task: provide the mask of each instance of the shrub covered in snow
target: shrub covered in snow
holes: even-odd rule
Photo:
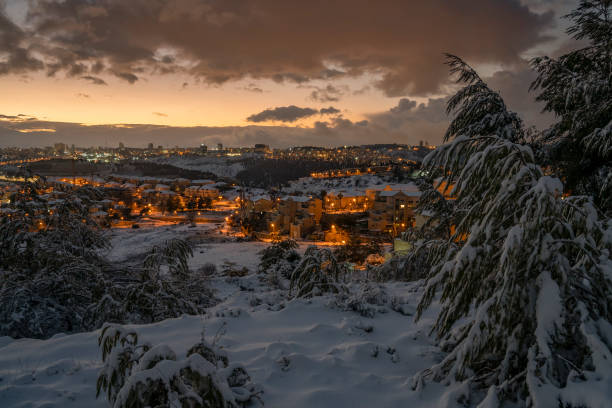
[[[413,247],[406,254],[396,255],[384,263],[373,267],[369,270],[368,275],[374,280],[379,282],[394,281],[413,281],[425,278],[429,271],[435,258],[435,250],[434,246],[437,245],[437,241],[418,241],[413,243]]]
[[[287,240],[276,242],[259,252],[260,258],[260,262],[258,268],[258,273],[265,274],[265,278],[271,285],[283,287],[285,286],[282,282],[290,279],[293,272],[301,260],[301,256],[296,250],[298,246],[297,242],[288,238]]]
[[[370,255],[375,255],[369,259],[378,261],[376,255],[381,256],[384,252],[383,248],[380,241],[376,239],[363,239],[356,235],[350,234],[348,240],[344,245],[340,246],[333,251],[336,258],[339,262],[350,262],[358,264],[364,264]]]
[[[338,262],[331,250],[325,248],[319,249],[315,246],[310,246],[305,252],[303,259],[293,272],[291,276],[290,289],[290,296],[297,297],[304,297],[315,296],[327,292],[338,293],[346,291],[344,282],[348,274],[348,269],[346,264]]]
[[[380,285],[370,282],[364,282],[355,286],[351,286],[349,292],[340,293],[337,298],[337,303],[341,308],[354,311],[365,317],[374,317],[379,312],[386,312],[385,306],[388,302],[388,295]]]
[[[185,357],[180,359],[172,349],[165,345],[152,346],[148,343],[139,344],[137,333],[128,331],[118,325],[106,325],[102,330],[98,340],[104,364],[97,381],[97,396],[104,392],[113,407],[123,407],[179,406],[217,408],[229,408],[249,406],[263,406],[260,397],[261,391],[252,383],[246,370],[240,364],[230,364],[225,354],[214,342],[209,342],[202,336],[201,342],[190,348]]]
[[[3,217],[0,221],[0,334],[16,338],[25,337],[45,338],[61,332],[66,333],[97,329],[106,321],[116,322],[147,323],[184,314],[199,314],[214,301],[205,276],[188,271],[187,261],[191,254],[191,247],[183,240],[172,240],[148,250],[143,266],[131,267],[115,265],[99,253],[109,246],[105,234],[89,216],[88,201],[99,197],[95,190],[88,188],[65,192],[63,199],[53,203],[42,193],[45,185],[41,182],[26,184],[21,193],[13,197],[11,217]]]
[[[0,217],[0,334],[16,337],[47,337],[50,333],[78,330],[89,305],[95,301],[99,293],[103,293],[107,280],[104,260],[99,256],[98,251],[109,246],[106,236],[89,216],[87,205],[92,200],[99,198],[99,191],[88,188],[65,192],[63,199],[52,199],[43,193],[46,186],[43,179],[25,184],[19,192],[11,197],[10,216]]]

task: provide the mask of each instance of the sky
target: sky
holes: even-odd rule
[[[529,126],[545,129],[555,118],[543,113],[528,89],[534,78],[528,60],[537,55],[559,55],[577,46],[564,32],[568,22],[560,18],[576,5],[572,0],[439,0],[419,1],[397,0],[265,0],[0,0],[0,146],[44,146],[59,142],[84,146],[148,145],[179,146],[215,145],[242,146],[263,143],[276,147],[312,145],[330,146],[381,143],[440,143],[449,120],[444,101],[456,88],[443,61],[445,51],[459,56],[475,67],[491,87],[502,94],[510,108],[518,112]]]

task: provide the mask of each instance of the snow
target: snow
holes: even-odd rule
[[[413,316],[423,289],[420,282],[372,284],[377,300],[372,306],[372,317],[365,317],[347,307],[335,295],[289,300],[284,292],[267,286],[256,273],[260,251],[270,244],[259,242],[238,242],[218,234],[213,226],[165,225],[161,223],[135,229],[112,229],[112,249],[109,255],[113,260],[127,262],[144,253],[149,247],[178,236],[196,243],[189,265],[193,271],[208,263],[216,264],[218,272],[209,281],[220,301],[203,316],[185,316],[145,325],[125,325],[125,330],[138,332],[139,341],[149,343],[155,347],[153,354],[185,356],[186,351],[201,340],[203,330],[209,339],[223,326],[225,333],[217,343],[226,352],[230,362],[242,364],[255,384],[261,387],[265,406],[319,407],[368,406],[382,407],[415,406],[427,408],[464,406],[456,400],[470,397],[470,388],[464,381],[444,386],[435,382],[412,389],[412,378],[418,373],[441,362],[446,355],[428,335],[440,308],[436,300],[417,323]],[[104,394],[96,399],[96,379],[103,366],[98,341],[99,331],[69,335],[59,334],[47,340],[0,338],[0,407],[108,407]],[[584,403],[593,408],[606,408],[612,385],[611,355],[608,347],[590,333],[604,333],[607,342],[612,341],[612,327],[608,321],[599,321],[597,325],[581,327],[591,348],[595,350],[596,372],[586,373],[587,381],[570,381],[565,389],[560,390],[531,376],[529,381],[535,397],[534,406],[544,407],[559,396],[578,405]],[[560,314],[559,288],[546,272],[538,280],[540,290],[537,305],[538,336],[540,352],[553,330]],[[227,261],[250,270],[245,277],[225,277],[221,267]],[[480,408],[495,407],[499,403],[493,387],[481,394]],[[519,230],[509,234],[508,251],[519,243]],[[465,246],[460,255],[470,258],[477,257],[474,247]],[[350,301],[360,299],[367,290],[352,288]],[[307,246],[301,245],[297,250],[302,254]],[[479,399],[471,399],[475,406]]]
[[[152,159],[156,163],[173,165],[173,166],[185,169],[212,173],[220,177],[234,177],[241,171],[245,169],[244,165],[240,162],[224,158],[208,157],[194,157],[172,156],[167,158],[163,157]]]
[[[560,328],[562,321],[562,308],[559,287],[555,281],[551,278],[550,273],[546,271],[541,273],[538,279],[540,290],[537,298],[536,311],[537,326],[535,331],[537,342],[540,352],[548,356],[550,355],[549,343],[551,338],[554,333],[555,329]]]
[[[416,324],[411,317],[392,310],[390,302],[380,307],[384,312],[368,318],[337,306],[334,296],[288,300],[278,291],[265,286],[255,273],[259,251],[268,245],[260,242],[217,242],[202,242],[196,248],[189,265],[193,270],[208,262],[221,265],[225,260],[249,267],[251,272],[243,278],[226,278],[220,273],[210,280],[222,300],[204,316],[184,316],[147,325],[125,325],[126,330],[138,332],[139,340],[182,355],[192,346],[200,341],[203,328],[210,337],[223,325],[227,326],[218,344],[227,352],[231,363],[242,363],[253,381],[264,389],[262,397],[267,406],[318,407],[361,406],[394,407],[399,405],[433,407],[446,389],[436,384],[412,392],[409,379],[417,372],[439,361],[441,353],[427,334],[437,311],[435,306]],[[101,353],[98,348],[99,331],[55,336],[48,340],[0,338],[0,407],[103,407],[109,405],[103,395],[96,399],[96,379],[102,366]],[[119,230],[113,233],[114,248],[112,255],[116,259],[126,259],[159,241],[194,230],[183,226],[132,230]],[[389,298],[399,299],[413,311],[420,294],[419,284],[394,282],[383,286]]]

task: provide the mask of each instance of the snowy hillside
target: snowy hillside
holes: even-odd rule
[[[241,171],[245,169],[242,163],[223,158],[209,157],[191,157],[173,156],[168,158],[161,157],[151,160],[157,163],[173,165],[175,167],[212,173],[220,177],[234,177]]]
[[[432,308],[424,319],[415,325],[412,314],[419,296],[418,284],[394,282],[380,287],[383,291],[381,305],[369,305],[377,312],[374,318],[364,317],[354,311],[350,311],[333,295],[308,299],[288,300],[284,291],[275,290],[262,283],[256,273],[257,253],[267,244],[255,243],[216,242],[199,244],[189,266],[195,269],[210,261],[220,266],[228,259],[250,269],[247,276],[227,278],[219,273],[210,280],[222,300],[204,316],[185,316],[148,325],[128,325],[144,340],[153,344],[166,343],[180,355],[199,340],[203,328],[210,337],[225,323],[226,331],[219,344],[227,351],[231,361],[242,363],[252,378],[264,391],[262,398],[267,406],[319,407],[360,406],[393,407],[407,403],[425,407],[439,407],[441,389],[438,385],[429,387],[421,394],[410,389],[410,376],[440,360],[440,352],[427,335],[437,308]],[[0,407],[101,407],[109,405],[104,397],[95,398],[96,379],[102,364],[97,342],[99,331],[57,336],[44,341],[31,339],[12,340],[6,337],[0,339]],[[121,231],[113,238],[115,247],[122,247],[122,253],[138,253],[137,235],[148,241],[150,231]],[[184,226],[156,232],[162,236],[185,233]]]

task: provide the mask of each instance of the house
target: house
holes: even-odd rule
[[[334,242],[344,244],[349,241],[349,236],[348,232],[339,227],[334,224],[332,224],[329,230],[324,232],[324,240],[328,242]]]
[[[325,199],[325,210],[334,212],[337,211],[366,211],[369,205],[370,200],[369,200],[364,191],[354,190],[341,190],[337,191],[331,191],[326,194]]]
[[[369,212],[368,223],[368,230],[373,232],[386,233],[396,236],[410,227],[414,225],[414,209],[420,196],[420,192],[400,191],[396,191],[385,189],[376,193],[372,207]]]
[[[249,199],[249,205],[251,206],[251,210],[257,212],[264,212],[271,211],[274,207],[275,203],[269,195],[259,195],[253,197]]]
[[[261,212],[265,212],[268,225],[268,229],[270,233],[281,234],[286,234],[295,239],[302,238],[312,232],[318,224],[322,215],[322,202],[320,199],[307,196],[286,196],[278,200],[278,207],[275,211],[272,200],[260,199],[258,205]]]

